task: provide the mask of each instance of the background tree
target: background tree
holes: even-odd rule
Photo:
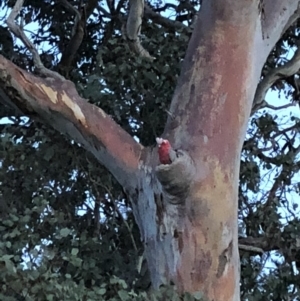
[[[19,0],[11,14],[14,1],[2,1],[3,23],[7,19],[12,32],[26,44],[12,43],[11,34],[3,26],[1,35],[0,78],[1,117],[6,117],[2,124],[1,149],[1,242],[0,246],[1,300],[117,300],[145,299],[150,287],[157,288],[161,285],[175,284],[179,292],[193,292],[198,300],[203,294],[211,300],[240,300],[251,300],[299,300],[299,219],[296,200],[300,187],[297,175],[299,168],[299,120],[289,107],[298,104],[299,93],[298,82],[299,63],[298,38],[299,1],[235,1],[231,0],[189,1],[170,3],[150,2],[145,4],[141,35],[135,30],[141,19],[140,2],[130,1],[132,11],[138,12],[134,24],[126,22],[129,4],[123,1],[102,3],[97,1],[28,1],[23,5]],[[161,135],[170,140],[173,146],[184,151],[171,165],[159,166],[154,138]],[[268,103],[264,97],[270,88],[286,99],[286,104]],[[179,298],[168,288],[159,293],[164,300]],[[241,288],[239,283],[238,230],[241,266]],[[35,31],[31,31],[25,26],[33,22]],[[271,261],[273,267],[268,271],[264,266]],[[157,178],[168,185],[163,188]],[[273,112],[280,109],[282,113],[278,116]],[[188,183],[177,180],[188,178]]]

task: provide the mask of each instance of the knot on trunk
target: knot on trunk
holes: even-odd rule
[[[183,204],[189,193],[190,187],[194,177],[195,173],[195,166],[193,161],[186,151],[178,150],[174,159],[171,164],[161,164],[156,167],[156,174],[157,178],[161,184],[164,192],[166,196],[168,202],[175,205]]]

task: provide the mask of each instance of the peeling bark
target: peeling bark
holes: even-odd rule
[[[60,132],[66,134],[84,147],[96,157],[101,163],[107,167],[121,184],[125,187],[135,185],[136,181],[135,175],[139,162],[143,147],[139,144],[107,115],[99,108],[90,104],[79,96],[73,83],[60,77],[43,79],[35,76],[19,68],[9,61],[0,55],[0,86],[11,102],[15,106],[25,114],[38,118],[53,127]]]

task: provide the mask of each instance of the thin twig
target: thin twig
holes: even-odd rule
[[[274,110],[278,110],[285,109],[291,107],[295,107],[296,105],[296,103],[290,103],[285,105],[279,106],[274,106],[269,104],[265,101],[263,101],[260,108],[266,108]]]
[[[290,131],[296,130],[294,131],[299,131],[299,123],[298,125],[297,123],[289,127],[284,129],[277,132],[273,135],[272,136],[271,138],[273,139],[281,135],[283,135]]]

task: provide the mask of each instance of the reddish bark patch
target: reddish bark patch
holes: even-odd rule
[[[191,276],[192,282],[196,284],[205,282],[209,274],[212,264],[212,259],[211,254],[209,251],[205,252],[201,250],[200,252],[197,252],[198,258],[195,258],[193,270],[192,269]]]

